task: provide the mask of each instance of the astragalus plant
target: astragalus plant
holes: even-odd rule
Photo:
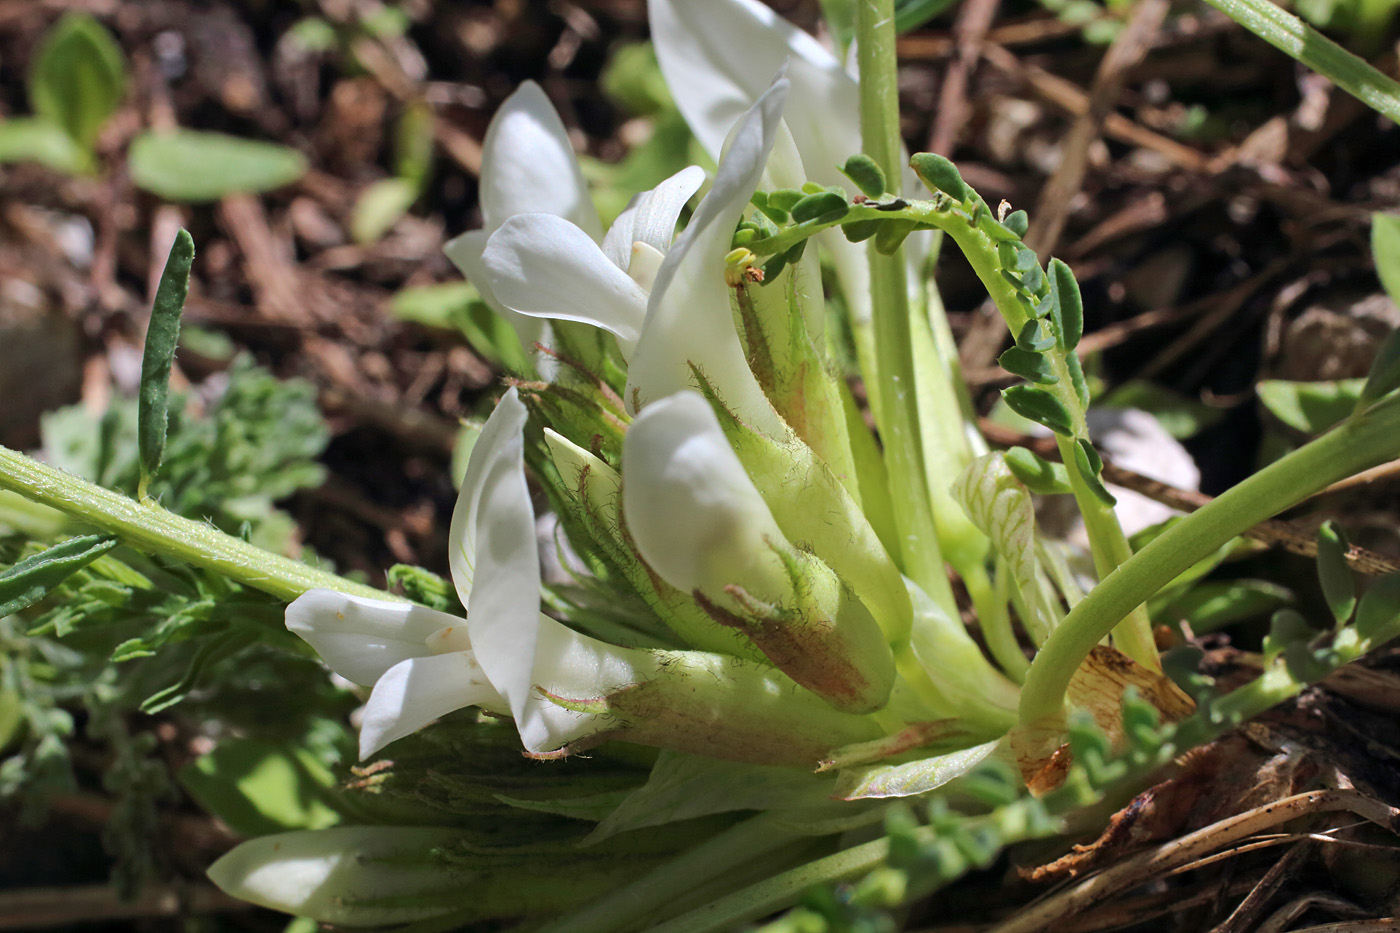
[[[288,912],[346,926],[410,923],[418,931],[513,917],[558,930],[721,929],[793,903],[808,883],[869,876],[882,904],[919,894],[909,875],[882,875],[881,826],[894,799],[1001,783],[1052,796],[1072,777],[1086,728],[1104,741],[1088,784],[1104,783],[1105,756],[1137,754],[1143,766],[1196,703],[1162,672],[1144,601],[1244,530],[1342,477],[1400,453],[1400,375],[1383,358],[1354,417],[1163,532],[1135,555],[1117,521],[1085,420],[1089,392],[1076,354],[1084,313],[1070,267],[1025,247],[1026,213],[984,201],[942,156],[904,153],[898,135],[891,4],[859,0],[855,77],[832,52],[752,0],[651,0],[649,7],[658,60],[678,105],[717,168],[688,167],[635,199],[604,232],[559,119],[539,87],[527,83],[504,103],[487,133],[480,198],[485,226],[450,243],[449,256],[532,350],[530,372],[515,374],[473,447],[451,528],[451,576],[467,617],[296,577],[272,588],[293,597],[286,620],[341,677],[369,689],[359,739],[371,801],[341,826],[252,839],[210,871],[226,891]],[[1027,382],[1004,391],[1007,405],[1054,434],[1060,464],[1019,449],[991,453],[976,428],[930,269],[939,247],[961,249],[1004,317],[1014,342],[999,362]],[[1277,639],[1266,679],[1190,736],[1283,699],[1310,677]],[[1073,496],[1091,542],[1084,561],[1037,533],[1032,494]],[[1316,673],[1396,634],[1396,619],[1373,612],[1310,653]],[[572,582],[544,582],[537,529],[546,511],[557,519],[556,548]],[[1000,840],[1055,831],[1045,820],[997,823]],[[1071,562],[1098,580],[1085,594]]]

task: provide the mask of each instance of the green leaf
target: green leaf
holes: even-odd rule
[[[394,169],[396,175],[413,186],[416,193],[421,191],[431,169],[435,140],[435,119],[431,108],[425,102],[417,101],[407,106],[397,122],[394,135],[395,164]]]
[[[1305,617],[1294,609],[1286,608],[1275,612],[1271,618],[1269,634],[1264,639],[1263,650],[1267,663],[1277,657],[1290,647],[1306,643],[1317,633],[1308,623]]]
[[[1004,351],[998,359],[998,364],[1008,372],[1038,384],[1047,385],[1058,383],[1059,377],[1054,373],[1050,362],[1043,353],[1035,352],[1017,346],[1013,346]]]
[[[1002,391],[1002,396],[1010,408],[1019,415],[1044,426],[1062,435],[1071,436],[1073,432],[1073,423],[1071,414],[1062,402],[1050,393],[1034,387],[1021,385],[1011,387]]]
[[[848,241],[854,243],[861,242],[875,236],[886,221],[873,219],[855,221],[844,224],[840,228]]]
[[[31,105],[36,114],[61,127],[83,150],[91,150],[103,126],[119,105],[126,89],[126,73],[120,48],[109,32],[90,15],[71,13],[64,16],[42,39],[33,59],[28,78],[28,89]]]
[[[886,192],[886,179],[883,170],[871,157],[862,153],[850,156],[840,170],[869,198],[880,198]]]
[[[1298,382],[1282,380],[1264,380],[1259,382],[1257,388],[1258,397],[1265,408],[1287,426],[1309,435],[1319,435],[1351,414],[1359,406],[1364,382],[1358,379],[1320,382]]]
[[[943,12],[956,4],[959,0],[895,0],[895,27],[897,33],[902,34],[922,26]]]
[[[876,233],[874,244],[878,253],[888,256],[892,255],[897,251],[904,241],[918,226],[916,222],[902,219],[882,221]]]
[[[337,783],[332,773],[306,752],[297,748],[284,748],[254,739],[237,738],[223,740],[216,748],[180,769],[179,782],[202,807],[242,835],[251,837],[295,829],[319,829],[340,823],[342,815],[336,803]]]
[[[166,262],[157,290],[145,340],[138,400],[138,446],[141,474],[141,494],[145,493],[146,482],[155,474],[163,459],[168,425],[168,393],[170,373],[177,346],[181,316],[188,291],[195,250],[193,240],[188,231],[182,228],[178,231]]]
[[[819,805],[828,800],[835,780],[824,780],[786,768],[725,761],[670,751],[661,751],[646,784],[632,792],[616,810],[603,819],[587,839],[587,843],[597,843],[620,832],[718,813],[750,809],[766,810]]]
[[[91,172],[94,167],[92,154],[83,148],[61,127],[44,119],[28,118],[6,118],[0,125],[0,163],[34,162],[64,174],[79,174]]]
[[[1022,210],[1016,210],[1007,216],[1004,222],[1005,227],[1019,237],[1024,237],[1028,230],[1028,216],[1026,211]]]
[[[1327,521],[1317,531],[1317,563],[1319,580],[1324,597],[1338,625],[1343,625],[1350,619],[1356,607],[1356,592],[1354,576],[1346,560],[1349,543],[1343,530],[1332,521]]]
[[[1400,386],[1400,328],[1391,332],[1381,344],[1373,361],[1363,388],[1357,401],[1356,411],[1360,411],[1374,401],[1390,393]]]
[[[1024,350],[1039,353],[1051,349],[1056,343],[1056,335],[1039,320],[1028,320],[1016,338],[1016,346]]]
[[[20,561],[0,573],[0,618],[16,613],[40,600],[68,577],[117,545],[117,539],[109,536],[89,535],[70,539]]]
[[[1292,595],[1287,589],[1267,581],[1247,579],[1227,582],[1205,582],[1191,587],[1162,607],[1153,615],[1166,622],[1184,621],[1194,633],[1201,634],[1216,631],[1234,623],[1261,616],[1292,601]]]
[[[258,193],[272,190],[299,180],[307,170],[306,160],[295,150],[279,145],[215,133],[185,130],[167,133],[146,132],[135,138],[129,153],[129,167],[133,181],[139,187],[167,200],[185,202],[213,201],[234,193]]]
[[[1091,395],[1088,383],[1085,377],[1080,359],[1076,353],[1068,352],[1065,356],[1065,363],[1078,399],[1081,405],[1087,409],[1091,401]]]
[[[1384,289],[1393,302],[1400,304],[1400,216],[1377,213],[1372,215],[1371,249],[1377,274]]]
[[[418,184],[401,178],[388,178],[375,181],[364,189],[355,202],[350,221],[350,231],[355,243],[367,245],[378,241],[406,214],[418,197]]]
[[[1098,475],[1102,467],[1102,462],[1097,452],[1089,441],[1083,438],[1078,438],[1074,448],[1074,459],[1081,479],[1092,494],[1103,503],[1111,507],[1116,505],[1116,499],[1105,487]]]
[[[1028,449],[1021,447],[1012,447],[1004,452],[1003,456],[1007,465],[1015,476],[1033,493],[1040,495],[1071,494],[1072,490],[1067,470],[1063,464],[1047,461]]]
[[[1362,596],[1357,607],[1355,625],[1358,634],[1374,644],[1379,644],[1400,634],[1400,575],[1390,575],[1375,581]]]
[[[1052,258],[1049,265],[1049,274],[1052,290],[1056,295],[1054,309],[1059,313],[1053,318],[1063,349],[1074,350],[1083,335],[1083,318],[1082,297],[1076,280],[1067,264],[1057,258]]]
[[[845,197],[832,191],[823,191],[807,195],[791,207],[790,213],[795,222],[800,223],[848,211],[850,206]]]
[[[911,159],[910,164],[921,181],[932,190],[941,191],[960,203],[966,198],[970,190],[954,164],[944,156],[932,153],[917,153]]]

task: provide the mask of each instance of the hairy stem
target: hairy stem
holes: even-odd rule
[[[394,600],[393,595],[261,549],[210,526],[174,514],[153,503],[139,503],[119,493],[98,486],[9,449],[0,446],[0,487],[20,494],[30,500],[56,509],[75,519],[115,535],[144,553],[160,555],[223,574],[234,581],[289,601],[314,588],[329,588],[355,596]]]

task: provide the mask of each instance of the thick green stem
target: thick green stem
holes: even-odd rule
[[[1343,478],[1400,455],[1400,397],[1393,397],[1274,463],[1177,523],[1106,577],[1070,612],[1037,653],[1021,691],[1020,718],[1026,724],[1062,711],[1069,679],[1091,650],[1119,622],[1180,573],[1239,534]]]
[[[1294,15],[1287,12],[1268,0],[1206,0],[1213,6],[1267,42],[1326,77],[1378,112],[1400,124],[1400,84],[1324,36]]]
[[[218,572],[239,583],[289,601],[314,588],[327,588],[362,597],[395,600],[393,595],[261,549],[211,526],[175,515],[152,503],[141,503],[0,446],[0,488],[11,490],[30,500],[57,509],[75,519],[112,534],[144,553],[160,555]]]
[[[893,500],[901,505],[895,512],[902,570],[945,609],[956,616],[956,602],[949,585],[937,536],[921,448],[908,293],[902,251],[887,257],[869,249],[879,407],[879,428],[886,450]],[[881,167],[887,178],[899,178],[902,168],[897,89],[893,0],[857,0],[858,60],[860,75],[862,147]]]

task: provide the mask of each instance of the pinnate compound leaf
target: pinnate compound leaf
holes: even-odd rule
[[[1346,560],[1349,543],[1343,530],[1333,522],[1328,521],[1319,528],[1317,535],[1317,563],[1319,580],[1324,597],[1338,625],[1344,624],[1351,616],[1356,606],[1356,593],[1354,576]]]
[[[170,133],[147,132],[137,137],[129,151],[129,166],[133,180],[139,187],[167,200],[185,202],[213,201],[234,193],[258,193],[272,190],[298,180],[308,169],[302,154],[283,146],[216,133],[178,130]]]
[[[109,536],[88,535],[70,539],[20,561],[0,573],[0,617],[13,614],[37,602],[71,575],[117,545],[117,539]]]
[[[1002,394],[1008,406],[1019,415],[1044,426],[1062,435],[1071,436],[1073,432],[1072,417],[1068,409],[1059,399],[1047,392],[1031,386],[1014,386],[1004,390]]]
[[[30,70],[28,88],[31,105],[37,115],[59,126],[84,150],[91,150],[102,127],[118,106],[125,92],[126,73],[120,48],[109,32],[90,15],[71,13],[63,17],[43,38]]]

